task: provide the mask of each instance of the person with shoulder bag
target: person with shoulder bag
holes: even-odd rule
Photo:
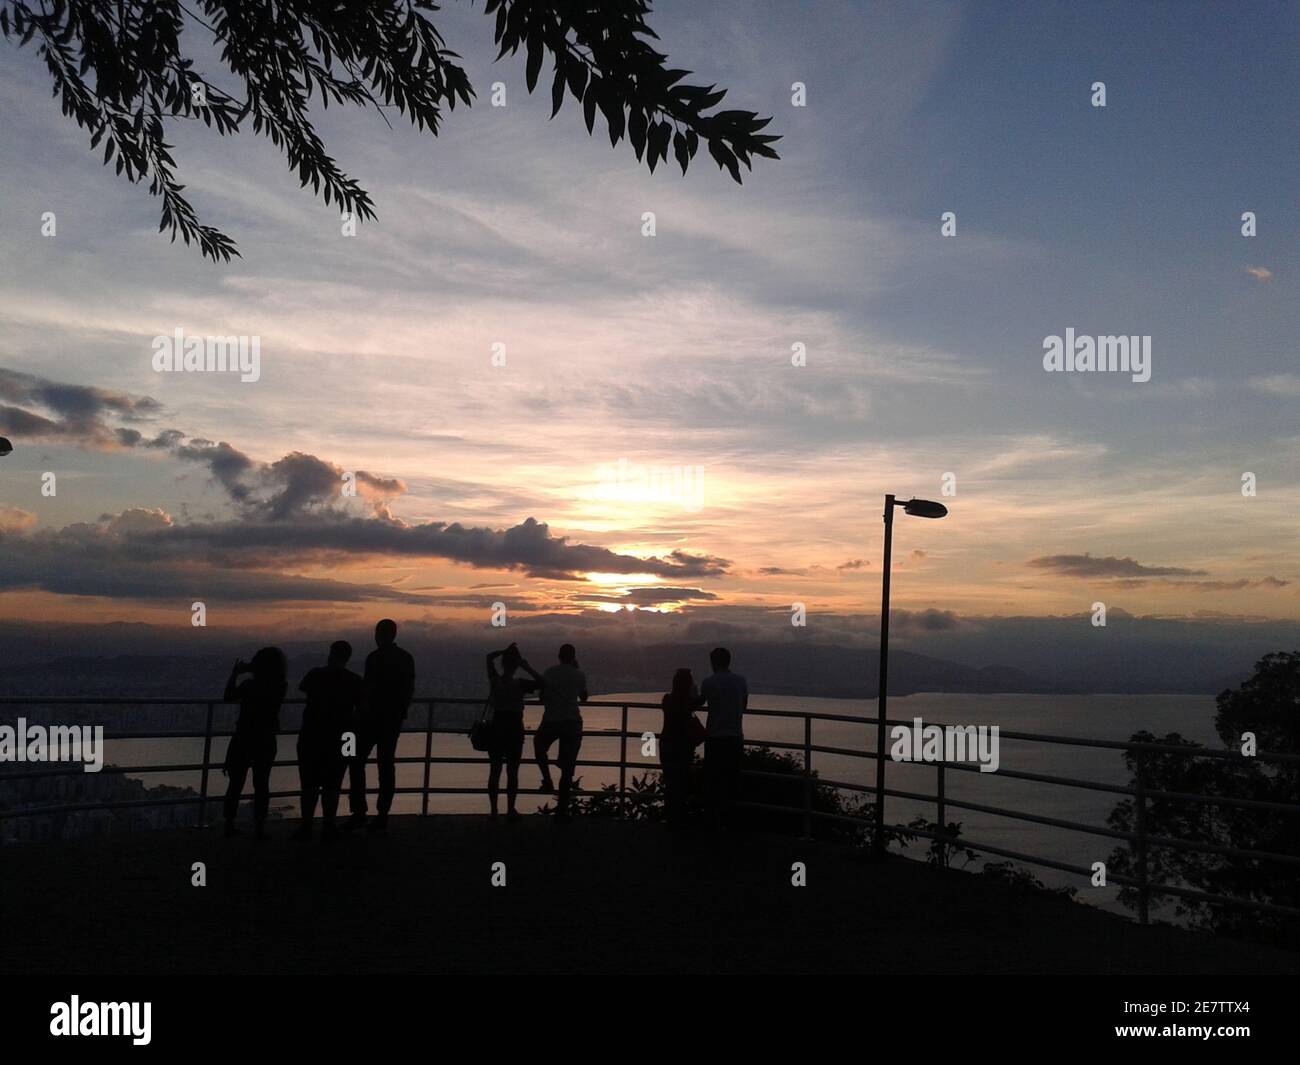
[[[514,820],[520,816],[516,808],[519,769],[525,740],[524,707],[526,694],[537,689],[541,678],[524,659],[515,643],[504,649],[490,652],[485,659],[490,686],[488,713],[491,719],[476,722],[477,735],[471,729],[471,739],[476,750],[486,750],[489,756],[489,772],[488,785],[491,818],[498,817],[500,776],[504,766],[506,774],[507,819]],[[521,668],[534,679],[529,680],[515,675]]]

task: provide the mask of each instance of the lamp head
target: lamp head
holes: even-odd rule
[[[937,519],[946,516],[948,512],[947,508],[942,504],[928,500],[914,498],[907,501],[903,504],[904,512],[909,515],[927,518]]]
[[[0,436],[0,457],[3,457],[11,453],[13,449],[11,442],[7,438]]]

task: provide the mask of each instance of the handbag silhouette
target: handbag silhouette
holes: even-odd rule
[[[469,736],[474,750],[484,752],[490,750],[493,734],[493,722],[490,715],[491,701],[487,700],[479,716],[472,724],[469,731]]]

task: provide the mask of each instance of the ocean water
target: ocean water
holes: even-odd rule
[[[1007,695],[938,693],[891,697],[888,712],[890,719],[940,724],[997,726],[1006,730],[1123,741],[1142,728],[1161,736],[1172,731],[1199,743],[1216,746],[1213,697],[1180,695]],[[1009,779],[1000,773],[946,772],[947,797],[1102,827],[1120,796],[1078,788]],[[1115,842],[1105,837],[949,807],[945,820],[960,821],[964,838],[1085,867],[1110,855]],[[1001,739],[1000,767],[1125,786],[1130,779],[1120,751]],[[201,760],[201,739],[108,740],[107,760],[118,765],[175,764]],[[753,694],[749,702],[755,708],[864,717],[875,715],[875,701]],[[619,708],[588,707],[584,712],[587,733],[580,756],[596,760],[618,760],[620,740],[598,735],[601,729],[617,729],[621,715]],[[875,726],[857,722],[813,721],[812,743],[868,752],[876,748]],[[874,760],[814,753],[813,766],[824,778],[863,784],[874,783]],[[1094,888],[1084,877],[1036,866],[1032,871],[1048,886],[1075,886],[1082,901],[1119,911],[1116,887]],[[748,715],[745,727],[748,740],[804,743],[804,721]],[[888,762],[887,786],[927,795],[935,792],[936,772],[933,766]],[[486,766],[435,765],[430,780],[434,787],[481,787],[486,779]],[[905,824],[915,817],[936,818],[935,804],[889,797],[885,815],[892,824]],[[485,795],[433,795],[431,812],[486,812]],[[466,734],[434,734],[434,756],[473,757]],[[629,732],[658,731],[662,718],[658,710],[628,709]],[[618,780],[617,768],[583,767],[579,772],[587,789]],[[426,739],[423,731],[404,734],[398,756],[423,757]],[[146,782],[198,786],[198,773],[143,775]],[[398,787],[421,787],[423,765],[398,765]],[[273,772],[272,790],[293,791],[297,785],[297,770],[284,767]],[[602,702],[658,702],[661,693],[621,693],[595,697]],[[655,768],[655,760],[641,758],[639,741],[627,740],[629,762]],[[397,796],[395,812],[419,812],[420,796]],[[520,771],[523,788],[537,786],[537,768],[525,764]],[[218,769],[209,776],[210,795],[218,798],[225,782]],[[297,802],[282,798],[273,804],[285,816],[296,816]],[[294,737],[281,737],[279,757],[294,758]],[[530,812],[547,799],[521,795],[520,809]],[[924,859],[926,842],[918,839],[905,853]],[[424,726],[424,709],[413,707],[410,727]],[[529,707],[526,723],[535,728],[541,709]],[[213,758],[220,763],[225,741],[214,742]],[[441,715],[437,724],[460,727],[457,721]]]

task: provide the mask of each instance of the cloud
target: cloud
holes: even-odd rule
[[[1144,565],[1129,557],[1119,558],[1113,556],[1095,557],[1086,553],[1082,555],[1050,555],[1032,559],[1026,564],[1032,567],[1049,570],[1063,576],[1077,578],[1129,578],[1174,576],[1181,577],[1206,575],[1206,571],[1174,567]]]
[[[1246,272],[1257,279],[1263,281],[1268,281],[1273,277],[1272,272],[1266,268],[1258,267],[1247,267]]]
[[[165,512],[134,508],[96,523],[76,523],[60,529],[20,536],[0,526],[0,591],[37,590],[63,595],[175,601],[178,610],[187,609],[192,601],[263,602],[355,602],[383,600],[432,605],[436,597],[402,592],[385,585],[359,584],[256,569],[245,570],[214,565],[208,560],[196,561],[176,552],[142,552],[139,547],[144,537],[160,539],[178,528]]]
[[[1171,567],[1149,566],[1141,564],[1131,558],[1097,557],[1085,554],[1044,556],[1030,560],[1028,565],[1038,568],[1047,569],[1066,577],[1110,579],[1117,588],[1134,589],[1155,585],[1209,593],[1256,589],[1277,589],[1287,587],[1291,582],[1271,575],[1258,579],[1240,578],[1232,580],[1169,580],[1170,577],[1191,577],[1206,576],[1206,571]]]
[[[1279,589],[1289,586],[1290,582],[1273,576],[1269,576],[1256,580],[1244,578],[1228,581],[1217,580],[1213,581],[1178,582],[1165,582],[1180,587],[1189,587],[1197,591],[1210,592],[1219,592],[1249,589]]]
[[[0,425],[15,437],[61,441],[97,450],[141,448],[164,451],[180,459],[203,464],[236,504],[251,516],[277,521],[294,519],[309,508],[334,502],[343,496],[345,471],[332,463],[305,452],[291,452],[272,463],[260,463],[229,443],[213,441],[170,428],[148,435],[132,425],[114,426],[111,421],[135,422],[159,416],[164,407],[152,397],[55,382],[45,378],[0,368],[0,398],[28,406],[0,405]],[[363,470],[349,471],[358,496],[376,501],[405,493],[406,485],[398,478],[388,478]]]
[[[939,610],[932,608],[921,611],[913,611],[895,608],[890,611],[890,621],[898,633],[948,631],[956,628],[961,624],[961,620],[956,613],[950,610]]]
[[[1288,398],[1300,397],[1300,375],[1285,373],[1271,375],[1252,377],[1247,380],[1248,387],[1256,391]]]
[[[308,508],[341,498],[345,483],[345,472],[342,468],[308,453],[291,452],[272,463],[245,467],[236,482],[241,490],[241,502],[251,513],[272,521],[295,520]],[[383,498],[405,493],[407,487],[400,479],[381,477],[363,469],[347,473],[358,495]],[[246,483],[251,473],[255,485]],[[211,462],[220,463],[222,457],[216,457]]]
[[[171,516],[159,508],[130,508],[116,515],[104,514],[100,519],[107,533],[117,536],[124,536],[136,533],[146,533],[168,528],[173,524]]]
[[[187,439],[176,430],[166,430],[143,446],[165,449],[182,460],[203,464],[246,517],[276,522],[296,520],[312,508],[326,507],[344,498],[345,487],[351,485],[358,497],[370,500],[376,512],[383,510],[385,500],[405,493],[408,487],[401,479],[385,477],[366,470],[346,471],[341,467],[311,454],[297,451],[288,453],[272,463],[260,463],[227,442],[215,442],[199,437]]]
[[[40,590],[56,594],[146,600],[242,600],[264,602],[327,601],[343,603],[380,600],[426,605],[488,602],[492,599],[404,591],[397,587],[294,575],[293,569],[371,555],[443,558],[475,567],[525,571],[532,576],[581,582],[586,571],[697,578],[720,575],[730,565],[724,560],[677,551],[665,557],[639,558],[553,536],[546,525],[531,518],[509,529],[469,528],[437,522],[409,525],[387,516],[359,517],[323,511],[297,523],[239,520],[221,523],[178,523],[161,509],[133,508],[86,523],[32,533],[35,517],[13,507],[0,510],[0,590]],[[634,605],[719,598],[695,588],[664,587],[633,589],[619,600]]]
[[[25,531],[35,527],[39,523],[36,515],[20,508],[9,506],[0,506],[0,533]]]
[[[98,450],[129,446],[107,420],[135,421],[156,416],[163,409],[155,399],[95,387],[58,383],[45,378],[0,367],[0,428],[17,443],[24,438],[59,440]]]
[[[618,553],[603,547],[569,541],[568,537],[552,535],[548,525],[531,517],[513,527],[497,529],[434,521],[411,524],[384,512],[366,517],[325,510],[298,522],[244,521],[178,525],[166,531],[165,542],[205,548],[233,558],[241,555],[268,564],[277,557],[302,560],[332,555],[441,558],[479,568],[525,571],[529,576],[578,581],[584,573],[652,574],[664,578],[720,577],[730,569],[730,560],[676,550],[665,556],[642,557]]]
[[[693,601],[715,601],[720,599],[719,595],[696,588],[658,586],[630,588],[624,593],[619,595],[599,594],[577,596],[581,602],[600,602],[642,606],[654,606],[670,603]]]
[[[273,569],[340,556],[375,556],[441,558],[475,567],[525,571],[531,577],[580,581],[585,571],[695,579],[721,576],[731,568],[728,559],[676,550],[665,556],[642,558],[552,535],[548,525],[531,517],[509,528],[476,527],[438,521],[410,524],[390,512],[386,500],[407,490],[404,481],[361,470],[349,471],[315,455],[295,450],[270,463],[257,461],[233,445],[166,429],[149,437],[133,427],[113,428],[105,419],[110,416],[133,419],[156,415],[163,407],[150,397],[60,384],[30,375],[0,370],[0,395],[20,401],[41,404],[63,420],[48,420],[51,435],[90,447],[110,446],[162,450],[184,461],[202,464],[225,491],[239,516],[232,521],[180,524],[142,516],[152,512],[134,509],[106,523],[104,530],[142,553],[201,548],[212,565],[244,570]],[[358,496],[371,501],[372,514],[363,517],[347,509],[344,495],[345,473],[350,476]]]
[[[761,576],[823,577],[833,572],[843,575],[864,571],[871,565],[869,561],[859,558],[846,561],[833,567],[820,564],[814,564],[807,567],[795,568],[776,566],[759,567],[756,572]]]

